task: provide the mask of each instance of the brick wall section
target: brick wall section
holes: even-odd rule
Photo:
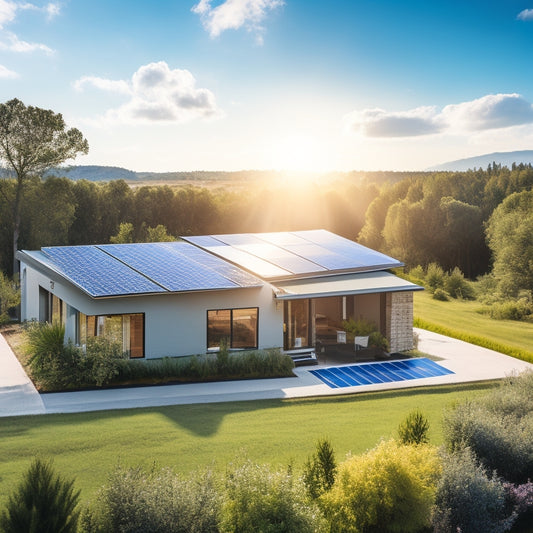
[[[413,349],[413,293],[410,291],[403,292],[387,293],[386,298],[386,336],[390,344],[390,351],[394,352]]]

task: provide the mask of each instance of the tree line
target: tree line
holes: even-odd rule
[[[121,224],[129,224],[129,240],[138,242],[163,233],[152,230],[163,225],[167,235],[175,237],[199,234],[298,230],[324,228],[401,259],[410,267],[438,262],[446,271],[457,267],[471,279],[495,269],[502,277],[517,277],[510,269],[519,257],[525,272],[519,276],[522,289],[531,289],[531,235],[532,213],[530,196],[533,183],[533,168],[529,165],[517,165],[512,169],[498,167],[473,171],[417,174],[394,182],[374,182],[371,173],[355,182],[349,177],[335,181],[313,182],[309,184],[255,184],[236,190],[198,188],[191,186],[146,185],[133,188],[121,180],[99,183],[51,176],[43,180],[36,176],[27,180],[21,202],[18,243],[19,249],[38,249],[43,246],[90,244],[120,242]],[[0,269],[11,274],[13,258],[11,235],[16,224],[11,206],[17,192],[16,180],[4,179],[0,181]]]

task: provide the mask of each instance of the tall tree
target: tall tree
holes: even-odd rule
[[[88,143],[79,130],[75,128],[67,129],[62,115],[51,110],[47,110],[32,106],[27,106],[21,101],[17,99],[12,99],[0,105],[0,162],[5,165],[11,178],[16,181],[15,195],[12,201],[13,221],[13,269],[14,273],[18,272],[18,263],[15,257],[20,233],[21,215],[21,203],[24,192],[25,183],[33,176],[41,176],[44,171],[76,157],[80,153],[87,154],[89,148]]]

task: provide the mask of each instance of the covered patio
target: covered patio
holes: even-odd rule
[[[387,351],[380,347],[368,345],[368,339],[358,339],[350,327],[350,322],[359,321],[372,325],[388,341],[389,351],[396,352],[412,348],[412,292],[421,288],[388,272],[379,271],[364,273],[352,273],[339,276],[285,281],[275,283],[275,295],[278,302],[283,303],[284,317],[284,350],[292,355],[314,352],[321,363],[325,364],[344,363],[387,357]],[[398,333],[405,329],[402,339],[398,339]]]

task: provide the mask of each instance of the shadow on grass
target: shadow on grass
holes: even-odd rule
[[[488,390],[497,385],[499,381],[486,381],[484,382],[412,388],[408,389],[371,392],[334,396],[297,399],[283,399],[259,400],[153,407],[100,411],[84,413],[37,415],[18,417],[8,417],[0,419],[0,436],[5,437],[23,436],[28,432],[38,432],[55,426],[59,435],[63,431],[69,432],[69,428],[75,429],[81,425],[95,423],[97,428],[100,422],[107,427],[114,428],[113,420],[127,421],[131,419],[132,427],[141,425],[138,419],[144,415],[158,414],[170,421],[176,426],[195,436],[208,438],[216,434],[225,418],[230,415],[257,412],[259,417],[261,411],[269,409],[281,409],[285,406],[319,404],[323,406],[331,406],[333,414],[335,405],[346,403],[361,403],[378,400],[392,400],[418,396],[451,394],[460,391],[479,391]],[[146,432],[150,433],[154,429],[146,426]]]

